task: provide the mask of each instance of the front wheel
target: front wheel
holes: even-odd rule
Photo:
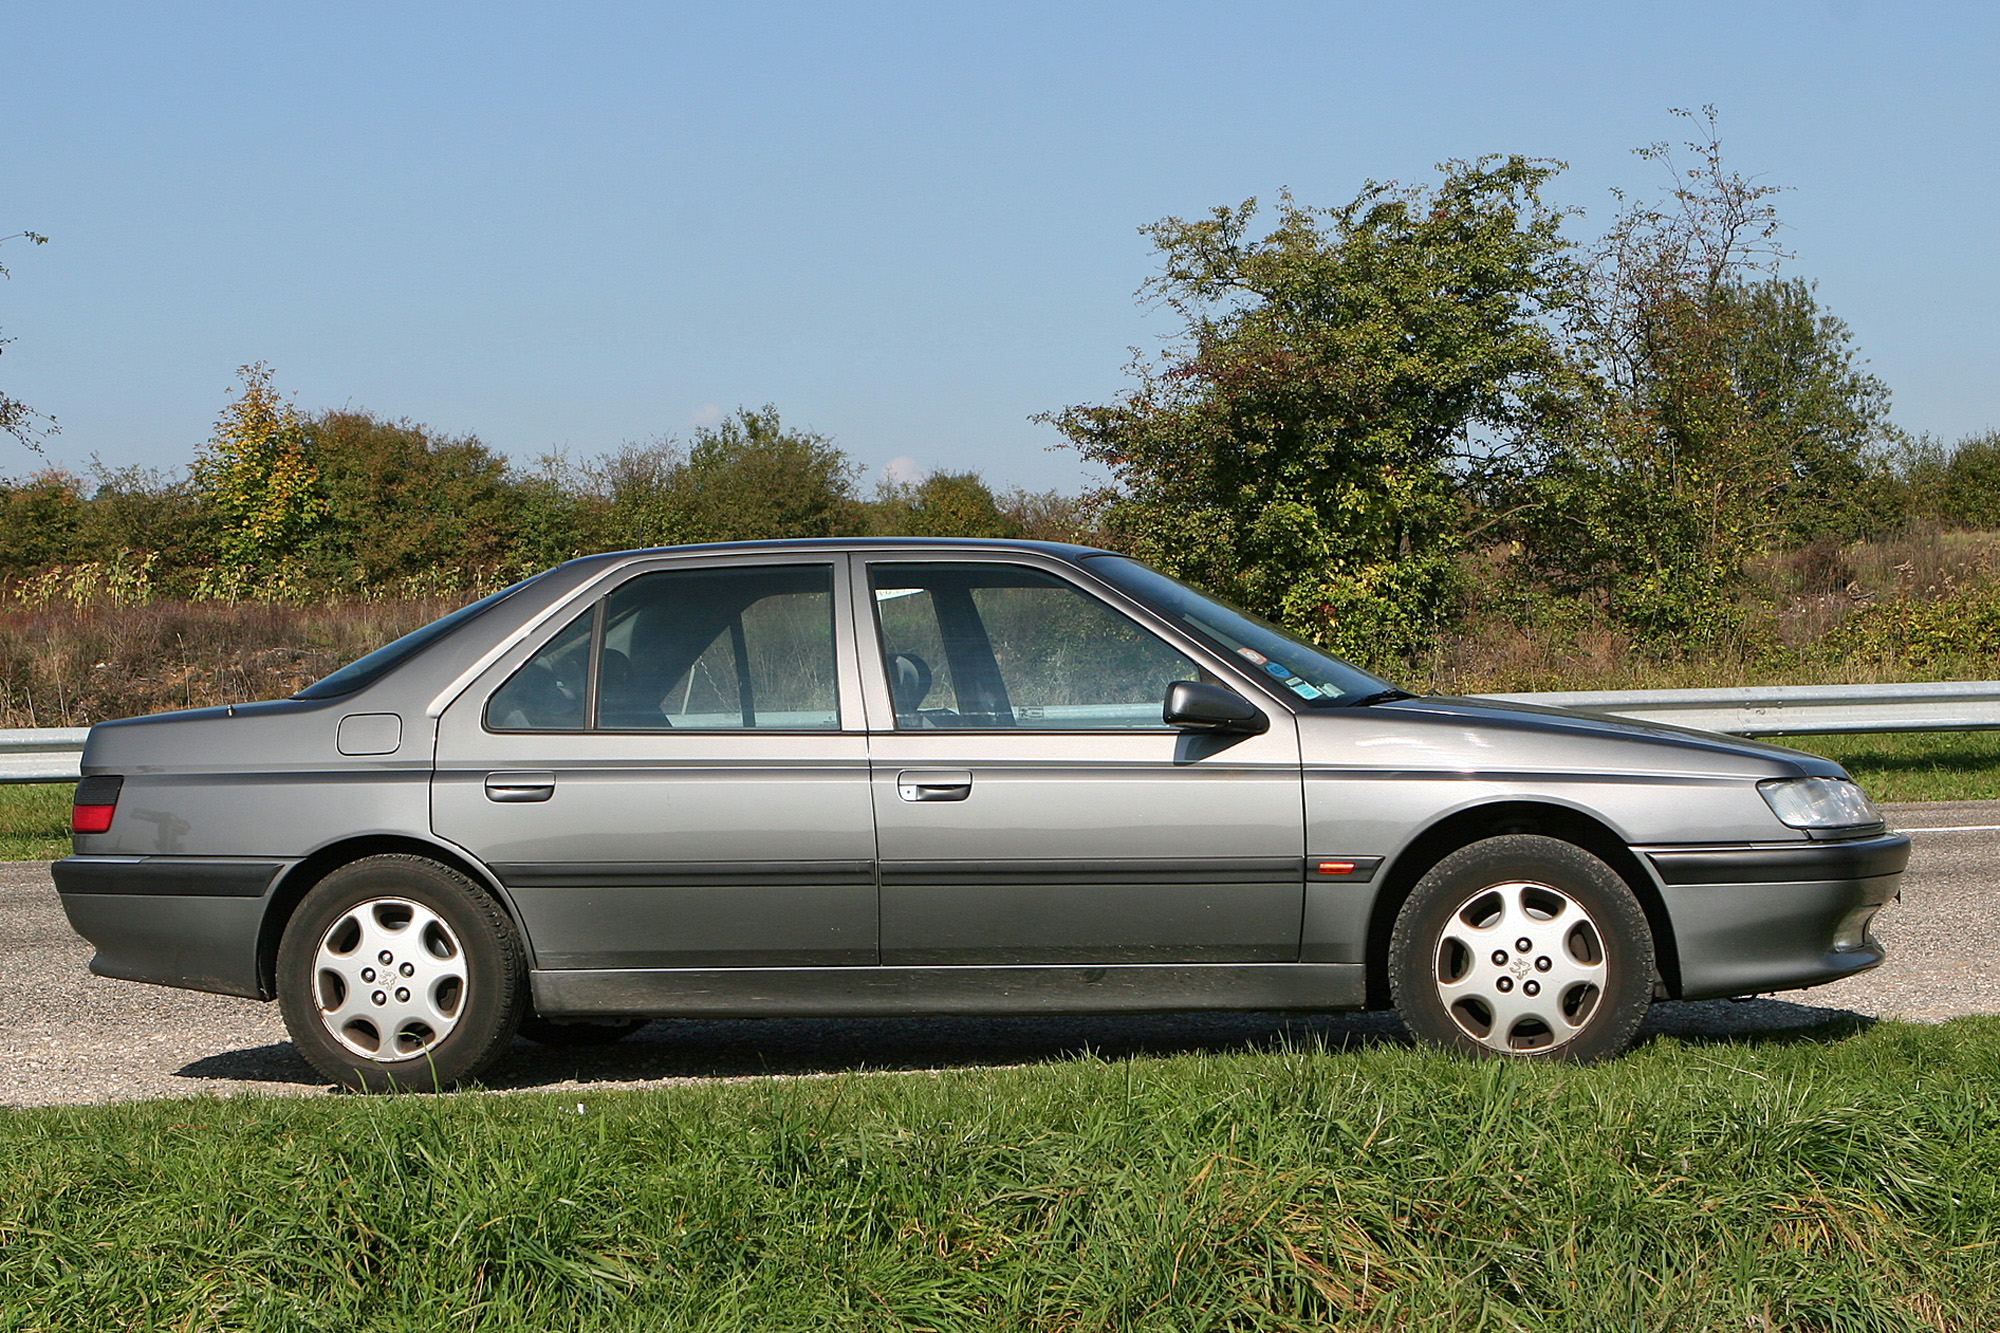
[[[1476,842],[1444,858],[1417,884],[1399,912],[1391,939],[1388,971],[1393,1000],[1406,1025],[1421,1042],[1480,1056],[1506,1055],[1591,1061],[1616,1056],[1629,1047],[1651,1001],[1656,979],[1653,939],[1643,910],[1622,878],[1600,859],[1573,844],[1538,835],[1507,835]]]
[[[514,1035],[526,1006],[525,955],[511,921],[495,901],[462,875],[435,862],[409,855],[377,855],[337,868],[309,892],[286,927],[277,958],[277,992],[286,1026],[296,1046],[312,1065],[337,1084],[362,1091],[448,1088],[475,1077],[501,1055]]]

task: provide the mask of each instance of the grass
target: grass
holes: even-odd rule
[[[1066,1061],[1023,1068],[740,1082],[637,1092],[178,1101],[0,1112],[0,1327],[971,1330],[1056,1329],[1961,1330],[2000,1324],[2000,1019],[1968,1019],[1933,1027],[1888,1023],[1760,1041],[1658,1042],[1601,1068],[1474,1063],[1394,1046]]]
[[[70,849],[69,819],[74,783],[38,783],[34,784],[0,784],[0,861],[54,860],[68,854]]]
[[[156,601],[130,606],[0,603],[0,728],[85,726],[110,718],[286,696],[333,670],[471,600],[470,596],[309,604]]]
[[[1905,802],[2000,799],[2000,732],[1968,732],[1778,738],[1779,743],[1840,761],[1876,801]]]

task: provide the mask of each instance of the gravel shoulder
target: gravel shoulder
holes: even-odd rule
[[[44,863],[0,863],[0,1105],[75,1104],[193,1094],[226,1095],[249,1091],[318,1095],[329,1090],[287,1041],[276,1005],[103,979],[87,972],[90,947],[69,930]],[[867,1069],[922,1069],[1026,1063],[1089,1050],[1104,1056],[1253,1048],[1315,1039],[1334,1046],[1405,1038],[1392,1015],[1182,1014],[1116,1018],[660,1021],[612,1048],[560,1053],[522,1041],[489,1083],[496,1087],[551,1090],[651,1086],[698,1080]],[[2000,801],[1891,806],[1890,822],[1913,833],[1915,848],[1901,903],[1882,914],[1876,930],[1891,952],[1882,968],[1846,981],[1778,998],[1655,1005],[1643,1033],[1725,1039],[1816,1028],[1832,1021],[1887,1017],[1927,1021],[2000,1012]]]

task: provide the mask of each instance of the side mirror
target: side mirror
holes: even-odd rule
[[[1175,681],[1168,686],[1163,708],[1163,721],[1168,725],[1187,731],[1232,734],[1258,734],[1268,730],[1268,719],[1243,697],[1224,687],[1189,681]]]

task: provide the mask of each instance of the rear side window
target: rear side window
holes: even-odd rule
[[[633,578],[565,627],[497,690],[487,706],[487,726],[502,731],[833,730],[839,728],[831,566],[815,565],[658,572]]]

